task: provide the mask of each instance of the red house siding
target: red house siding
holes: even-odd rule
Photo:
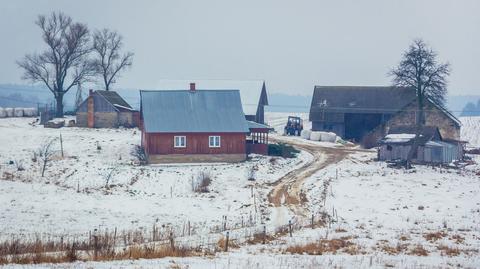
[[[239,156],[246,155],[246,137],[244,133],[144,133],[142,135],[142,144],[150,157],[157,156],[177,155],[180,156],[192,156],[196,155],[207,156],[204,159],[208,161],[208,155],[212,155],[212,160],[216,158],[216,162],[220,160],[225,156],[231,155]],[[186,136],[186,147],[182,148],[178,148],[174,147],[174,136]],[[216,148],[209,147],[209,136],[220,136],[220,147]],[[162,158],[168,161],[174,162],[174,160],[164,157]],[[227,160],[229,158],[223,158]]]

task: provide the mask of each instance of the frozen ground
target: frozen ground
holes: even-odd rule
[[[304,189],[306,194],[308,212],[315,214],[326,211],[334,221],[325,227],[295,231],[292,238],[285,236],[265,245],[251,245],[212,257],[168,258],[153,260],[119,261],[100,263],[91,262],[60,265],[45,265],[44,268],[287,268],[389,268],[480,268],[480,157],[473,157],[477,163],[460,170],[419,166],[412,170],[395,169],[374,161],[375,152],[359,152],[350,154],[347,158],[316,173],[305,181]],[[14,233],[56,227],[71,231],[101,224],[97,221],[124,223],[128,219],[129,226],[150,225],[158,216],[162,224],[167,217],[171,222],[180,223],[186,220],[213,223],[221,222],[221,215],[250,214],[253,204],[245,174],[252,165],[258,165],[257,178],[261,181],[273,181],[303,161],[308,161],[311,156],[304,153],[297,159],[271,163],[268,158],[261,157],[239,165],[218,165],[139,167],[131,165],[128,153],[133,144],[138,143],[138,135],[132,130],[101,131],[71,128],[62,130],[66,145],[65,150],[67,156],[78,156],[65,160],[57,160],[67,171],[60,173],[48,168],[48,173],[59,176],[59,184],[53,181],[48,184],[37,176],[33,179],[25,172],[22,181],[0,181],[0,221]],[[1,136],[7,138],[9,150],[0,149],[1,172],[14,170],[14,166],[5,164],[9,159],[3,154],[27,158],[39,139],[31,136],[58,136],[59,130],[48,130],[38,127],[25,127],[26,122],[0,122]],[[316,256],[310,255],[289,254],[286,250],[288,246],[304,245],[321,239],[336,239],[347,240],[354,244],[354,251],[345,249]],[[216,174],[211,194],[201,195],[191,193],[191,175],[202,169],[208,169]],[[104,188],[104,167],[114,167],[120,162],[122,167],[112,182],[115,186],[108,190]],[[267,114],[267,120],[281,130],[289,113]],[[476,143],[473,128],[477,128],[475,121],[468,125],[462,117],[463,127],[462,137]],[[257,186],[257,197],[265,197],[270,188]],[[80,185],[81,193],[75,192],[81,173],[86,175],[85,185]],[[27,162],[25,166],[38,176],[38,165]],[[418,248],[425,250],[427,256],[418,256]],[[131,178],[138,174],[142,175],[130,186]],[[80,138],[84,138],[83,143],[66,142]],[[99,153],[96,148],[97,139],[103,148]],[[71,217],[67,225],[55,222],[68,220],[65,216]],[[43,223],[43,217],[51,223]],[[76,169],[74,175],[66,177]],[[30,142],[20,142],[20,138]]]
[[[42,233],[53,234],[82,234],[94,228],[102,228],[137,229],[143,227],[151,227],[153,223],[179,226],[189,221],[198,229],[220,223],[224,215],[228,216],[228,220],[234,222],[251,215],[258,218],[263,209],[258,207],[264,202],[257,197],[265,196],[268,189],[254,187],[254,192],[257,199],[252,198],[251,182],[247,180],[248,171],[254,168],[257,186],[276,180],[311,157],[308,153],[301,153],[298,158],[270,161],[270,157],[254,156],[247,162],[236,164],[160,165],[143,167],[134,165],[130,153],[134,145],[139,145],[140,133],[136,129],[99,129],[71,128],[51,129],[29,125],[32,119],[24,118],[0,119],[0,139],[2,143],[0,150],[0,191],[0,222],[2,226],[1,235]],[[60,157],[60,144],[58,140],[54,143],[55,158],[47,167],[45,177],[41,177],[40,160],[32,161],[35,151],[46,141],[52,138],[58,138],[62,134],[64,158]],[[213,179],[209,193],[198,194],[192,191],[192,180],[201,171],[208,171]],[[17,171],[17,166],[9,161],[22,164],[24,171]]]

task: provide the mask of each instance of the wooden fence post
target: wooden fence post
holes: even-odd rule
[[[63,159],[64,157],[63,142],[62,136],[60,132],[60,139],[61,151],[61,155]]]
[[[229,240],[229,231],[227,231],[226,234],[226,241],[225,248],[225,252],[228,252]]]
[[[116,241],[117,232],[117,228],[116,226],[114,230],[113,243],[113,247],[115,247]]]
[[[289,232],[291,238],[292,236],[292,224],[290,219],[289,221],[289,225],[288,223],[289,227]]]
[[[267,243],[266,242],[266,227],[264,224],[263,229],[263,244]]]
[[[172,251],[176,250],[175,249],[174,243],[173,232],[170,232],[170,239],[169,237],[170,241],[170,246]]]
[[[98,240],[97,229],[94,229],[94,235],[93,233],[94,243],[94,260],[97,260],[98,256]]]

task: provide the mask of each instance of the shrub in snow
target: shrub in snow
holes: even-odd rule
[[[192,190],[195,192],[200,193],[204,193],[209,192],[209,188],[208,188],[212,181],[211,173],[208,171],[199,171],[192,179]]]
[[[144,165],[148,163],[148,159],[146,154],[145,151],[144,147],[140,146],[141,145],[137,145],[132,149],[131,154],[138,162],[140,165]]]
[[[280,144],[269,144],[268,147],[268,155],[273,156],[280,156],[286,158],[294,158],[299,151],[292,147],[292,146],[282,143],[278,143]]]
[[[252,167],[248,168],[247,173],[247,180],[251,181],[255,181],[256,179],[256,167],[254,166],[250,166]]]

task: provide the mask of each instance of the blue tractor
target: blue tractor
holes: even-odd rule
[[[303,121],[300,117],[290,116],[289,115],[286,126],[284,128],[284,135],[300,136],[301,132],[303,129]]]

